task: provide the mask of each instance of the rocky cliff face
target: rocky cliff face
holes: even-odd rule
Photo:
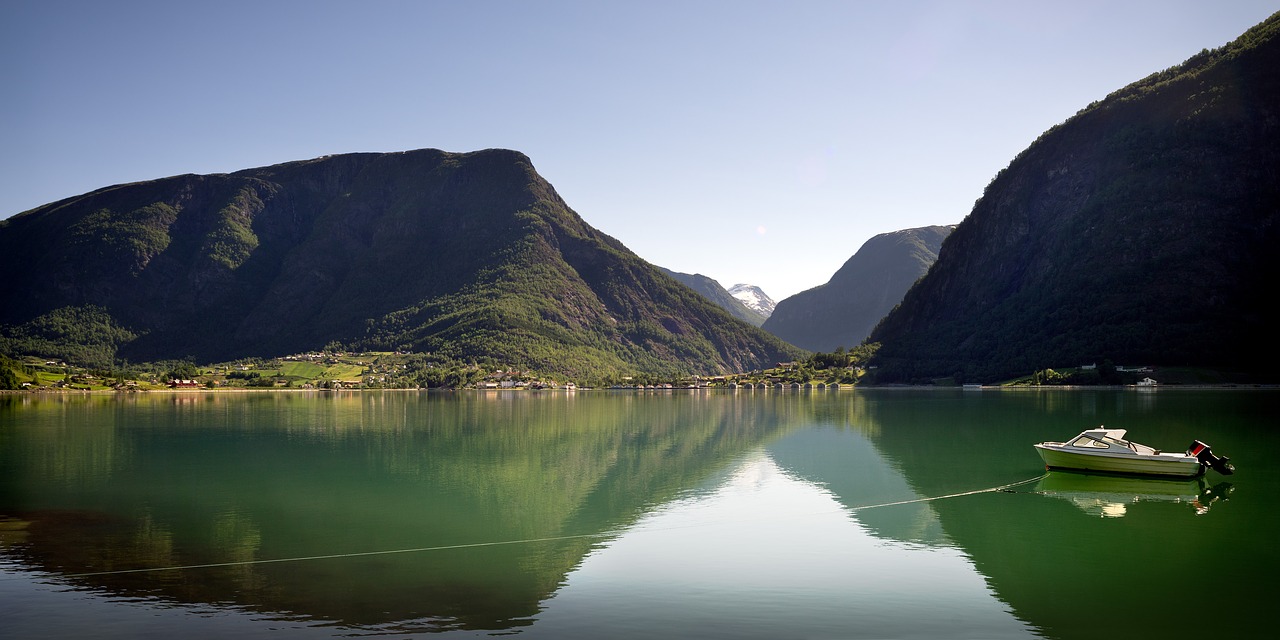
[[[42,207],[0,222],[0,265],[6,274],[29,273],[0,283],[0,346],[83,342],[68,317],[93,317],[110,330],[111,356],[136,360],[191,357],[208,361],[250,355],[277,355],[321,347],[332,340],[357,347],[426,350],[463,358],[483,358],[570,373],[576,370],[709,371],[749,369],[795,350],[680,288],[615,240],[591,228],[569,208],[521,153],[499,149],[461,154],[422,150],[404,153],[339,155],[219,175],[189,175],[107,188]]]
[[[1274,16],[1223,49],[1203,52],[1180,65],[1123,88],[1044,134],[995,177],[969,215],[946,242],[932,270],[870,336],[883,345],[878,358],[882,381],[921,381],[944,376],[983,382],[1038,370],[1110,359],[1118,363],[1187,365],[1246,370],[1269,366],[1276,311],[1269,299],[1276,278],[1280,206],[1280,75],[1280,18]]]
[[[823,285],[797,294],[779,302],[763,328],[790,343],[812,351],[832,352],[838,347],[852,347],[861,343],[879,320],[898,303],[906,292],[932,265],[944,240],[954,226],[931,226],[880,234],[870,239]]]

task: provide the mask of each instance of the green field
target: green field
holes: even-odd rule
[[[363,366],[344,363],[340,363],[328,367],[325,371],[325,377],[330,379],[349,380],[361,378],[365,369]]]
[[[298,379],[314,379],[319,378],[327,371],[324,366],[308,362],[285,362],[280,370],[280,374],[284,377]]]

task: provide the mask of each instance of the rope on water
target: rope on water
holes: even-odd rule
[[[848,510],[854,512],[862,510],[884,507],[927,502],[951,498],[994,492],[1008,492],[1011,488],[1035,482],[1047,476],[1046,472],[1033,478],[995,487],[939,496],[927,497],[915,499],[849,508]]]
[[[64,574],[58,577],[68,578],[87,577],[123,574],[227,567],[249,565],[279,563],[385,555],[462,549],[471,548],[523,544],[585,538],[602,537],[614,534],[612,532],[595,533],[559,536],[540,538],[461,544],[414,548],[294,557],[186,565]]]
[[[620,535],[618,530],[602,532],[500,541],[448,545],[427,547],[295,557],[158,567],[61,574],[60,578],[73,578],[169,571],[187,570],[319,560],[452,550],[559,541],[575,539],[602,538]],[[951,494],[845,508],[844,511],[855,512],[870,509],[934,501],[993,492],[1007,492],[1011,488],[1037,481],[1045,477],[1047,473],[1036,477],[1000,486]],[[0,581],[18,578],[7,578],[0,575]]]

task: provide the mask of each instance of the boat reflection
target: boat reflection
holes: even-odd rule
[[[1124,517],[1132,505],[1145,502],[1185,504],[1197,515],[1205,515],[1216,502],[1227,500],[1233,489],[1231,483],[1225,482],[1210,485],[1203,477],[1187,480],[1125,477],[1101,474],[1064,471],[1050,471],[1034,487],[1034,493],[1069,501],[1089,515],[1110,518]]]

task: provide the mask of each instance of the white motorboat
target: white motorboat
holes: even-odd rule
[[[1228,462],[1229,458],[1215,456],[1207,445],[1196,439],[1186,452],[1166,452],[1125,439],[1126,430],[1099,428],[1085,431],[1067,442],[1042,442],[1034,445],[1047,469],[1062,469],[1174,477],[1193,477],[1202,475],[1208,466],[1227,476],[1234,472],[1234,467]]]

